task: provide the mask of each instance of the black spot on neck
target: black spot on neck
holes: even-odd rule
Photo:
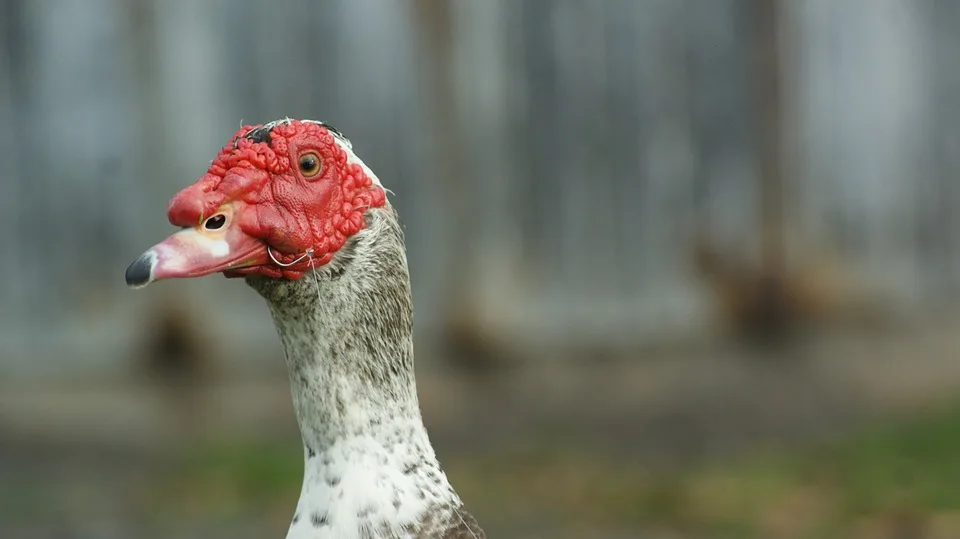
[[[314,512],[311,516],[311,521],[314,526],[318,528],[329,524],[329,515],[325,512]]]

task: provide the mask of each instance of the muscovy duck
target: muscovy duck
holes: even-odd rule
[[[288,370],[294,407],[304,443],[305,469],[302,490],[286,539],[394,539],[482,539],[484,535],[441,469],[421,418],[414,376],[411,291],[402,230],[377,176],[356,156],[348,139],[331,126],[318,121],[282,119],[262,125],[242,127],[221,150],[204,175],[174,196],[167,209],[169,222],[183,228],[141,255],[126,269],[126,283],[137,289],[159,279],[197,277],[215,273],[242,278],[266,300],[280,337]]]

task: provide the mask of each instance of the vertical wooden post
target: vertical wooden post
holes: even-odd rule
[[[761,243],[761,263],[764,276],[779,280],[785,268],[784,210],[783,127],[781,44],[781,12],[780,0],[755,0],[755,21],[757,33],[756,70],[758,94],[759,126],[759,176]]]
[[[416,0],[413,5],[424,68],[421,73],[425,77],[429,118],[432,124],[433,138],[432,164],[437,188],[441,194],[442,214],[439,252],[443,259],[441,284],[437,287],[441,301],[437,304],[441,344],[447,356],[445,361],[458,361],[459,347],[455,343],[462,332],[471,333],[474,324],[465,283],[469,276],[470,253],[465,241],[468,235],[466,229],[469,220],[477,218],[476,214],[468,210],[466,202],[467,190],[461,181],[466,161],[463,129],[453,63],[452,6],[449,0]]]

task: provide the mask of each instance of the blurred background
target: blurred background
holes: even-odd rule
[[[302,456],[279,344],[263,301],[239,282],[218,277],[162,283],[134,293],[122,283],[125,265],[173,229],[164,218],[168,198],[199,175],[238,126],[287,117],[321,119],[338,127],[391,190],[405,226],[416,308],[417,372],[425,420],[449,477],[492,538],[960,538],[960,85],[960,3],[946,0],[404,0],[251,1],[247,0],[0,0],[0,492],[0,536],[15,538],[282,538],[299,494]]]

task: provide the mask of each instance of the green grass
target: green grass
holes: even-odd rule
[[[232,440],[211,443],[176,456],[164,466],[155,479],[152,498],[148,504],[154,511],[154,517],[160,522],[185,515],[193,518],[230,520],[242,516],[249,517],[252,513],[283,521],[289,519],[300,491],[303,466],[301,448],[296,444],[243,440]]]
[[[595,461],[588,452],[561,453],[562,444],[475,458],[446,455],[443,460],[453,483],[479,514],[495,515],[505,521],[535,514],[570,520],[571,525],[633,529],[670,529],[684,537],[841,538],[895,537],[894,533],[911,533],[910,537],[960,537],[960,406],[915,420],[863,429],[835,444],[742,456],[737,459],[712,462],[682,471],[653,473],[638,462]],[[214,492],[223,512],[243,511],[253,504],[274,506],[286,517],[299,492],[302,460],[298,447],[233,442],[213,445],[179,459],[173,473],[165,478],[168,494],[195,499]]]

